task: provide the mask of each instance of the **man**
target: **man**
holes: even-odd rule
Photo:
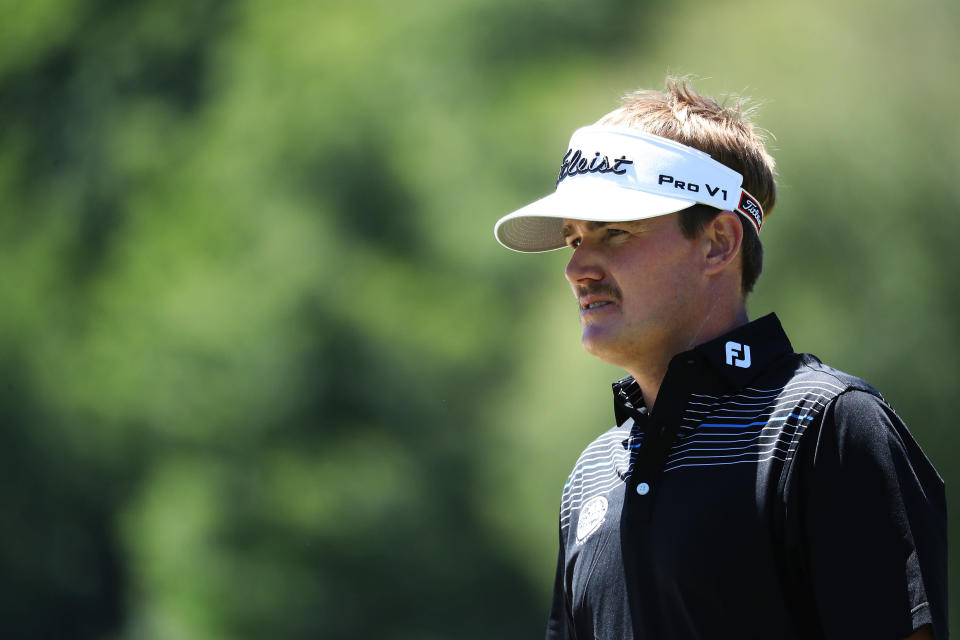
[[[749,322],[744,301],[761,271],[762,251],[758,234],[775,201],[774,161],[740,109],[723,107],[678,81],[668,80],[665,92],[639,91],[595,125],[576,131],[561,164],[555,193],[499,220],[494,234],[506,248],[531,252],[570,247],[566,276],[579,303],[584,349],[630,374],[613,385],[616,426],[595,440],[581,455],[563,490],[560,518],[560,554],[547,638],[779,638],[946,638],[946,535],[944,483],[893,410],[871,385],[794,351],[774,314]]]

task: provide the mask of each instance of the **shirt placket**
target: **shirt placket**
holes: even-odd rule
[[[665,464],[677,433],[681,415],[687,396],[687,385],[683,384],[695,373],[696,360],[692,358],[683,358],[672,361],[661,387],[653,413],[635,416],[635,428],[629,442],[633,453],[633,466],[626,489],[625,503],[625,516],[632,525],[647,525],[652,521],[657,497],[660,492]],[[642,436],[637,431],[642,431]]]

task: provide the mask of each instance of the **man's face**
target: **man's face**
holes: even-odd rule
[[[620,223],[601,223],[564,219],[564,234],[573,254],[566,268],[566,276],[580,305],[583,347],[590,353],[608,362],[625,368],[670,356],[690,346],[678,343],[697,329],[691,326],[699,317],[698,304],[703,292],[702,263],[703,241],[685,238],[678,227],[675,213],[650,219]]]

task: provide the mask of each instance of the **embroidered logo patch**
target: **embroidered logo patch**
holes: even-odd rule
[[[608,500],[603,496],[597,496],[584,503],[580,511],[577,527],[576,536],[576,543],[581,544],[592,534],[598,529],[603,522],[608,508]]]
[[[725,346],[726,356],[726,364],[742,368],[749,368],[751,365],[751,351],[749,345],[743,345],[737,342],[732,341],[728,341]]]

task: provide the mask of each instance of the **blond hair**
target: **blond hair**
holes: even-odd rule
[[[622,106],[602,117],[597,124],[629,127],[673,140],[707,153],[717,161],[738,172],[743,176],[743,188],[759,200],[766,218],[776,204],[775,160],[766,151],[763,137],[750,121],[745,99],[733,99],[729,105],[723,105],[694,91],[686,78],[667,77],[664,92],[648,90],[637,91],[624,97]]]
[[[766,150],[763,137],[750,121],[745,99],[735,99],[729,104],[721,104],[692,90],[686,78],[667,77],[664,92],[643,90],[628,94],[620,107],[602,117],[596,124],[632,128],[672,140],[707,153],[715,160],[743,175],[742,187],[760,201],[766,220],[776,204],[777,192],[775,176],[775,161]],[[752,224],[744,224],[744,237],[741,249],[741,289],[744,296],[751,292],[762,270],[763,248]],[[685,237],[697,237],[704,226],[720,211],[705,205],[697,205],[679,212],[677,221]]]

